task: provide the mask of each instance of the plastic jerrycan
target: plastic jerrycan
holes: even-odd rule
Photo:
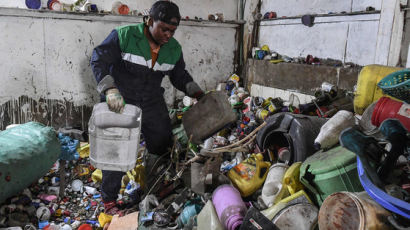
[[[197,219],[198,225],[197,229],[200,230],[206,230],[210,229],[217,230],[224,230],[224,228],[221,223],[217,214],[214,206],[211,200],[208,200],[208,201],[204,207],[198,215]]]
[[[277,195],[279,194],[282,187],[282,183],[283,177],[285,173],[289,166],[287,164],[281,163],[276,163],[270,167],[266,180],[263,187],[261,195],[258,197],[258,201],[261,206],[270,207],[271,207],[276,196]]]
[[[260,153],[256,154],[253,154],[248,158],[237,165],[228,172],[228,176],[232,182],[235,187],[239,190],[242,197],[246,197],[252,194],[261,187],[265,180],[267,176],[269,167],[271,166],[270,162],[263,161],[263,155]]]
[[[117,113],[110,111],[106,103],[99,103],[94,105],[92,114],[89,122],[90,148],[90,161],[93,166],[99,169],[104,170],[121,171],[125,172],[134,168],[136,163],[139,142],[141,123],[141,109],[138,107],[130,104],[126,104],[122,113]]]
[[[299,190],[298,192],[281,200],[276,204],[260,212],[271,221],[274,217],[286,207],[296,204],[301,203],[314,205],[312,201],[308,195],[304,190]]]
[[[357,83],[357,89],[355,93],[354,102],[354,111],[358,114],[362,115],[365,110],[372,102],[376,101],[383,96],[387,96],[383,92],[377,85],[378,82],[391,73],[401,70],[402,68],[393,67],[380,65],[368,65],[363,67],[359,75]]]
[[[299,179],[300,173],[300,168],[302,164],[302,162],[296,162],[291,165],[286,171],[282,181],[282,188],[278,195],[276,196],[274,202],[272,203],[276,204],[283,199],[287,197],[296,193],[304,188],[303,184],[301,183]]]

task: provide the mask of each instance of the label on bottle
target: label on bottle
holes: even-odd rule
[[[410,118],[410,105],[408,104],[403,103],[403,104],[398,112],[398,114],[405,117]]]
[[[242,162],[242,163],[237,165],[234,167],[234,171],[242,178],[246,180],[248,180],[252,179],[256,172],[256,162],[252,161],[253,162]]]

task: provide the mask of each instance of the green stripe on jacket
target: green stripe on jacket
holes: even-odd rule
[[[144,23],[139,23],[141,24],[137,24],[122,26],[116,28],[118,35],[121,50],[123,54],[123,58],[125,56],[129,57],[130,56],[139,56],[144,58],[147,62],[151,60],[150,46],[148,40],[144,34]],[[158,56],[157,61],[158,65],[175,65],[180,58],[182,53],[182,49],[180,45],[176,39],[171,38],[168,43],[161,46]],[[150,68],[150,64],[146,64],[149,65]]]

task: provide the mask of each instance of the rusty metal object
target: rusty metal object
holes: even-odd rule
[[[380,205],[370,198],[366,192],[357,193],[343,192],[337,192],[329,196],[323,203],[320,209],[318,222],[320,230],[333,230],[337,229],[342,230],[379,230],[392,229],[392,227],[386,223],[388,223],[387,219],[391,214],[380,206]]]

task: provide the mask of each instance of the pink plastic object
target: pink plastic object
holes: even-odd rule
[[[55,200],[57,200],[57,196],[53,195],[43,194],[41,194],[37,197],[40,199],[44,201],[51,202]]]
[[[215,189],[212,198],[212,200],[220,221],[224,227],[228,230],[233,230],[238,229],[241,224],[246,213],[247,209],[244,203],[238,190],[234,187],[230,185],[222,185]]]

